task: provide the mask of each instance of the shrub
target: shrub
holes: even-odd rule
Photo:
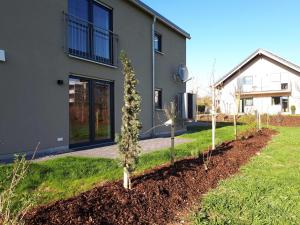
[[[294,105],[292,105],[291,108],[292,114],[295,114],[296,110],[296,106]]]
[[[21,182],[26,176],[29,169],[30,161],[27,161],[24,156],[21,157],[17,156],[12,167],[12,172],[8,178],[9,180],[8,185],[4,185],[3,182],[0,186],[1,193],[0,194],[0,224],[7,225],[19,225],[23,224],[23,217],[34,204],[34,196],[28,194],[26,195],[20,196],[16,194],[18,186]]]

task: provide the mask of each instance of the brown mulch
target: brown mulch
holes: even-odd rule
[[[270,125],[279,126],[293,127],[297,127],[300,126],[300,116],[289,116],[278,115],[274,116],[271,116],[270,119]]]
[[[52,204],[39,207],[26,215],[26,224],[41,224],[45,225],[56,224],[115,224],[119,225],[146,224],[157,224],[161,225],[170,223],[177,222],[179,214],[187,208],[190,208],[199,202],[200,197],[211,189],[216,187],[219,181],[228,177],[238,172],[240,167],[249,161],[249,159],[262,149],[276,132],[268,129],[263,129],[258,133],[251,135],[249,139],[229,142],[224,143],[215,150],[210,162],[209,170],[205,171],[202,161],[202,157],[199,159],[188,158],[176,162],[174,166],[170,166],[166,165],[152,170],[141,176],[135,177],[133,183],[133,190],[129,191],[123,190],[122,181],[112,182],[100,187],[95,188],[76,197],[66,200],[62,200]]]

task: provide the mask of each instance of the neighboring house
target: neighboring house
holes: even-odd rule
[[[217,98],[217,102],[222,113],[231,114],[235,113],[238,109],[238,113],[254,113],[256,109],[260,113],[276,114],[278,113],[287,114],[291,114],[291,106],[296,106],[296,113],[300,113],[300,67],[282,58],[262,49],[258,49],[258,50],[218,81],[215,85],[218,90]],[[236,94],[240,94],[241,101],[240,99],[239,109],[236,108],[238,104],[235,104]]]
[[[14,153],[31,152],[40,141],[40,152],[48,153],[65,151],[82,147],[92,147],[114,142],[115,134],[120,132],[121,122],[121,109],[123,102],[123,76],[121,72],[122,68],[118,59],[120,50],[124,50],[132,61],[139,82],[138,89],[142,98],[142,110],[140,116],[143,127],[141,136],[146,137],[154,134],[143,132],[164,121],[162,108],[174,98],[178,104],[178,111],[181,115],[186,114],[182,106],[186,90],[186,83],[173,79],[180,65],[186,65],[186,39],[191,39],[189,34],[140,1],[136,0],[29,0],[25,1],[9,0],[1,3],[0,12],[0,72],[2,79],[0,83],[0,99],[2,106],[0,112],[0,157],[10,156]],[[154,135],[160,135],[170,129],[156,129]],[[177,131],[184,130],[184,126],[178,126]]]

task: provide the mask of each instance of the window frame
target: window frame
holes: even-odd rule
[[[281,96],[272,96],[271,99],[271,105],[276,106],[281,105]],[[275,104],[275,98],[279,98],[279,103],[277,104]],[[273,101],[273,99],[274,99],[274,100]]]
[[[162,52],[162,35],[159,33],[155,31],[154,34],[154,48],[155,52],[163,53]],[[158,42],[157,40],[158,46],[156,47],[155,41],[156,43],[156,38],[158,38]]]
[[[284,112],[288,112],[290,111],[289,107],[290,108],[289,106],[290,104],[289,97],[288,96],[281,96],[281,111]],[[287,105],[287,107],[285,108],[283,107],[284,101]]]
[[[281,83],[281,90],[288,90],[288,83]]]
[[[253,106],[253,98],[245,98],[243,99],[244,103],[244,106],[251,107],[249,106]],[[251,104],[247,104],[247,100],[251,100]]]
[[[87,3],[87,16],[87,20],[78,17],[70,12],[70,2],[73,0],[68,0],[68,13],[70,16],[83,21],[86,25],[87,29],[87,33],[86,40],[81,40],[82,43],[86,42],[86,51],[82,51],[72,47],[70,38],[69,36],[67,40],[68,44],[68,53],[73,56],[105,64],[110,65],[114,65],[114,45],[111,36],[113,33],[113,8],[110,7],[96,0],[85,0]],[[95,22],[94,11],[95,6],[100,7],[108,13],[108,20],[109,24],[108,26],[108,30],[103,29],[104,32],[108,32],[109,39],[108,44],[109,57],[107,58],[104,56],[97,55],[97,51],[95,48],[94,40],[96,39],[94,31],[95,31],[97,27]],[[102,29],[100,26],[99,29]]]
[[[155,109],[157,110],[161,110],[162,108],[163,103],[162,98],[162,89],[160,88],[155,88],[154,97]],[[158,93],[157,99],[158,98],[156,102],[156,93]]]

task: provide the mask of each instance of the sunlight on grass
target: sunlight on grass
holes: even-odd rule
[[[300,147],[300,128],[277,128],[280,132],[263,151],[261,155],[252,159],[250,163],[241,168],[242,173],[230,179],[221,182],[219,187],[206,195],[202,201],[202,210],[196,214],[194,220],[196,224],[299,224],[300,218]]]
[[[30,168],[29,173],[25,180],[19,186],[17,194],[37,192],[40,194],[39,204],[43,204],[60,199],[67,198],[88,190],[107,181],[119,180],[122,176],[122,169],[117,160],[98,158],[64,157],[43,162],[33,163]],[[188,133],[181,136],[181,137],[194,139],[194,142],[177,145],[175,149],[177,159],[193,155],[197,155],[198,151],[206,150],[211,141],[211,132],[210,127],[198,127],[193,129]],[[136,173],[141,173],[146,170],[169,162],[169,149],[163,149],[158,151],[142,155],[139,162]],[[223,124],[216,131],[216,136],[219,142],[233,139],[233,127]],[[4,181],[4,185],[11,170],[11,166],[0,166],[0,181]],[[245,129],[246,126],[242,126],[241,129]]]

